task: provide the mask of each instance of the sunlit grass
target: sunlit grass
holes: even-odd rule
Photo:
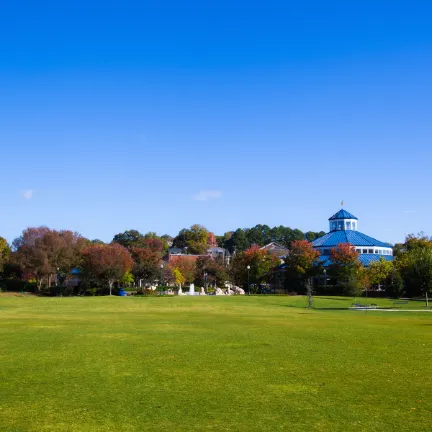
[[[352,298],[315,298],[316,308],[335,308],[327,310],[308,310],[305,297],[87,298],[10,298],[0,298],[0,431],[267,431],[282,430],[305,431],[431,431],[431,380],[428,368],[432,354],[431,340],[432,313],[396,313],[336,310],[352,304]],[[384,306],[392,306],[392,300],[373,299],[369,301]],[[402,307],[419,308],[415,302]]]

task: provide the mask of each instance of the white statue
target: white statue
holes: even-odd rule
[[[245,291],[242,288],[235,286],[233,288],[234,293],[238,295],[245,295]]]
[[[181,286],[180,284],[178,291],[178,293],[176,293],[180,296],[185,295],[187,294],[183,293]]]
[[[206,295],[204,288],[205,287],[201,287],[200,291],[200,295]]]

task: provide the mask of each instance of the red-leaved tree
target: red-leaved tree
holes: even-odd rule
[[[130,254],[126,248],[116,243],[108,245],[93,245],[84,249],[82,253],[82,263],[81,265],[84,275],[91,279],[91,278],[95,278],[100,281],[108,283],[110,296],[112,293],[112,287],[115,281],[122,279],[124,275],[132,269],[134,262]]]
[[[329,271],[334,277],[338,278],[340,282],[348,282],[350,279],[355,277],[358,272],[361,265],[359,261],[359,253],[355,249],[353,245],[349,243],[341,243],[335,247],[331,249],[330,256],[331,263],[329,267]]]

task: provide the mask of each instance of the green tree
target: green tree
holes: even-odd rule
[[[388,275],[385,282],[386,292],[389,297],[399,298],[403,294],[404,288],[404,284],[403,279],[399,271],[394,267]]]
[[[330,257],[331,263],[328,267],[328,274],[336,279],[337,283],[342,286],[346,293],[350,295],[352,294],[356,294],[360,287],[359,274],[361,266],[359,259],[359,255],[351,243],[341,243],[336,247],[331,249]]]
[[[222,286],[224,282],[228,280],[228,275],[227,268],[223,264],[223,263],[217,260],[214,260],[207,256],[198,258],[196,262],[196,266],[195,283],[202,286],[205,284],[205,279],[204,274],[208,274],[207,275],[206,281],[211,285],[215,283],[220,286]]]
[[[418,286],[425,297],[427,307],[428,305],[428,293],[432,288],[432,249],[429,247],[417,247],[408,251],[408,265],[406,269],[406,274],[411,283]]]
[[[207,242],[209,231],[203,226],[198,224],[194,224],[188,229],[182,229],[176,237],[174,238],[173,243],[174,247],[183,248],[187,247],[188,253],[195,254],[203,254],[207,252],[208,248]]]
[[[132,229],[133,230],[127,230],[122,233],[116,234],[111,242],[119,244],[128,249],[135,247],[144,247],[145,236],[136,230]]]
[[[380,260],[371,263],[368,268],[369,278],[371,285],[378,285],[379,289],[381,284],[385,283],[389,275],[392,271],[394,267],[392,261],[387,261],[384,257],[380,257]]]
[[[2,237],[0,237],[0,273],[2,273],[4,266],[8,260],[10,255],[11,250],[9,245],[7,241]]]
[[[129,287],[134,282],[134,278],[133,274],[129,271],[125,273],[121,280],[121,283],[124,285],[122,286],[127,286]]]

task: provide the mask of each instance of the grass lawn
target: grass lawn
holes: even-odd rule
[[[0,432],[52,431],[338,431],[432,431],[432,382],[430,370],[432,355],[432,313],[331,310],[307,310],[305,297],[201,297],[123,298],[117,297],[66,298],[0,297]],[[351,306],[352,298],[316,298],[317,308]],[[392,301],[371,299],[372,303],[391,307]],[[423,304],[414,302],[408,308],[423,308]]]

